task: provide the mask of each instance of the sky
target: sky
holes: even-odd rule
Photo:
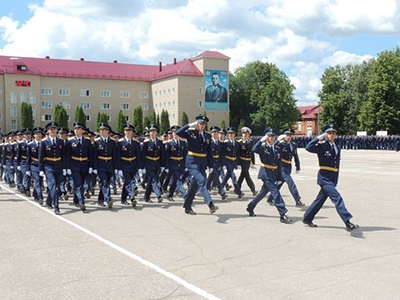
[[[218,51],[230,57],[230,71],[234,72],[236,68],[257,60],[274,64],[287,75],[296,89],[294,95],[299,106],[317,104],[321,83],[320,79],[326,67],[338,65],[358,64],[376,57],[380,52],[400,47],[400,0],[218,0],[20,0],[2,1],[0,8],[0,55],[68,59],[94,61],[158,65],[160,61],[165,65],[172,63],[174,58],[181,60],[193,57],[206,50]]]

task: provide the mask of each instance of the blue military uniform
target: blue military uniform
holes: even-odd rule
[[[317,183],[321,188],[316,198],[304,214],[303,222],[311,227],[316,227],[316,225],[312,222],[315,216],[322,207],[328,197],[329,197],[335,206],[339,215],[345,224],[348,230],[352,230],[358,227],[350,222],[352,216],[345,206],[343,199],[336,188],[338,181],[340,162],[340,158],[341,150],[339,146],[326,140],[321,140],[317,137],[315,137],[307,144],[306,149],[308,152],[315,153],[318,155],[320,169],[318,173]],[[337,132],[337,124],[329,124],[324,127],[324,132],[332,134]]]
[[[19,143],[19,147],[17,157],[18,165],[18,169],[20,169],[22,176],[22,188],[21,192],[25,193],[25,195],[29,197],[31,196],[30,189],[31,176],[27,175],[27,171],[29,171],[29,165],[27,162],[27,156],[28,142],[25,138]],[[32,132],[28,128],[22,131],[25,134]]]
[[[17,140],[12,144],[14,149],[13,154],[14,152],[13,161],[13,168],[15,175],[17,190],[21,192],[22,191],[23,193],[23,188],[22,184],[23,178],[22,174],[21,169],[19,166],[18,158],[19,156],[19,150],[21,141],[21,137],[23,134],[21,130],[20,129],[17,133]]]
[[[4,143],[3,150],[2,160],[2,164],[5,169],[5,182],[10,185],[8,186],[11,188],[15,187],[14,178],[14,164],[13,166],[14,150],[13,143],[16,143],[9,140],[8,141]],[[14,132],[10,132],[7,136],[7,140],[14,136]]]
[[[33,194],[34,200],[39,202],[39,204],[43,204],[42,184],[43,180],[39,173],[40,172],[39,165],[39,150],[41,146],[42,140],[34,140],[29,142],[27,146],[27,162],[33,183]],[[38,132],[43,134],[43,129],[40,127],[36,127],[32,129],[32,133],[34,134]]]
[[[280,161],[280,149],[260,139],[253,147],[252,151],[260,155],[261,166],[257,177],[263,181],[263,185],[260,191],[248,205],[247,210],[250,216],[255,216],[254,211],[257,204],[270,192],[274,200],[277,209],[279,213],[281,222],[285,223],[289,223],[292,221],[286,216],[287,210],[284,201],[276,184],[277,180],[281,180]],[[272,128],[268,128],[263,132],[268,136],[276,136],[276,131]]]
[[[252,150],[254,144],[252,138],[246,139],[242,138],[238,140],[239,146],[240,144],[239,151],[239,161],[241,168],[241,172],[238,181],[239,187],[241,187],[244,179],[249,187],[254,197],[257,194],[255,189],[255,185],[250,175],[249,170],[252,163],[254,165],[255,160],[254,153]],[[240,128],[242,133],[247,132],[251,135],[251,129],[247,127]]]

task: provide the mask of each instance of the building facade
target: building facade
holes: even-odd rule
[[[301,114],[301,118],[297,123],[296,135],[303,135],[309,137],[313,136],[318,135],[320,134],[319,117],[320,113],[322,110],[321,106],[317,105],[313,105],[309,106],[300,106],[297,108],[300,112]]]
[[[220,125],[222,121],[229,125],[229,78],[224,82],[228,95],[226,105],[218,103],[211,107],[207,107],[205,101],[205,91],[209,70],[216,70],[222,74],[229,74],[229,57],[215,51],[205,51],[198,56],[180,61],[173,60],[171,64],[161,65],[139,65],[114,62],[94,62],[82,60],[66,60],[47,58],[36,58],[0,56],[0,132],[6,133],[20,128],[21,103],[26,102],[31,104],[35,126],[43,126],[54,119],[55,106],[60,103],[66,110],[69,117],[69,126],[72,127],[77,107],[82,107],[86,116],[86,126],[92,130],[96,129],[98,112],[106,114],[111,127],[116,127],[119,111],[122,111],[128,123],[133,123],[133,113],[136,107],[141,106],[145,117],[154,110],[156,114],[160,115],[163,109],[168,112],[171,125],[180,125],[182,113],[185,112],[191,121],[198,113],[206,113],[210,120],[210,124]]]

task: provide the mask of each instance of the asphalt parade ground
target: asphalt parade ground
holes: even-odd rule
[[[120,204],[119,195],[113,196],[114,206],[111,211],[106,207],[97,207],[94,196],[87,200],[87,213],[83,213],[68,200],[60,204],[61,215],[57,216],[50,210],[44,208],[2,183],[0,194],[0,299],[398,299],[400,291],[399,277],[400,271],[400,153],[392,151],[343,150],[338,188],[345,201],[347,207],[354,217],[352,221],[361,228],[348,233],[329,199],[314,221],[319,228],[307,228],[301,221],[305,209],[313,201],[319,190],[315,180],[318,168],[317,156],[300,148],[301,172],[293,176],[306,207],[297,208],[285,184],[281,191],[293,222],[289,225],[280,223],[277,209],[263,201],[255,208],[256,217],[249,217],[245,210],[247,202],[253,198],[247,185],[243,184],[244,198],[239,200],[232,190],[228,191],[229,198],[224,201],[213,191],[212,196],[219,210],[212,216],[200,196],[196,197],[193,209],[197,212],[196,216],[184,214],[181,197],[175,197],[176,202],[150,203],[139,201],[136,209]],[[257,178],[259,163],[256,170],[250,170],[258,190],[262,184]],[[142,192],[136,199],[141,200]]]

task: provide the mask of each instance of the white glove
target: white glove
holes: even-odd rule
[[[161,171],[162,173],[165,169],[165,167],[161,167]]]
[[[29,176],[31,176],[31,172],[30,171],[26,171],[26,175]]]
[[[21,166],[17,166],[17,170],[20,171],[21,171],[22,167],[21,169]]]
[[[66,169],[63,169],[62,172],[63,176],[66,176],[67,172]]]
[[[71,175],[72,173],[71,169],[67,169],[66,171],[68,175]]]
[[[210,175],[213,171],[213,168],[209,168],[209,173]]]
[[[327,135],[324,133],[320,135],[317,137],[319,140],[321,140]]]
[[[118,174],[118,170],[115,169],[114,172],[115,175]]]
[[[119,176],[123,176],[123,171],[121,170],[119,170],[118,173]]]
[[[261,138],[261,142],[263,142],[267,139],[267,135],[266,135]]]
[[[44,177],[45,177],[45,175],[44,171],[40,171],[39,174],[39,176]]]
[[[225,173],[227,169],[226,170],[226,166],[223,166],[222,168]]]
[[[241,168],[241,165],[238,165],[237,167],[237,171],[238,169],[240,172]]]
[[[285,138],[285,136],[287,135],[283,134],[279,136],[277,140],[279,141]]]
[[[168,173],[169,173],[169,169],[165,169],[165,172]]]
[[[188,170],[188,168],[185,168],[185,172],[189,171]]]
[[[193,127],[197,125],[195,124],[199,123],[197,121],[187,124],[190,126],[188,127]]]
[[[300,170],[296,170],[296,174],[299,174],[300,172]]]
[[[12,166],[10,166],[10,169],[14,169],[14,167]]]
[[[93,173],[93,168],[91,167],[89,167],[88,173],[91,174]]]
[[[146,173],[146,169],[142,169],[142,174],[145,175]]]
[[[93,169],[93,173],[97,175],[97,170],[95,169]]]

